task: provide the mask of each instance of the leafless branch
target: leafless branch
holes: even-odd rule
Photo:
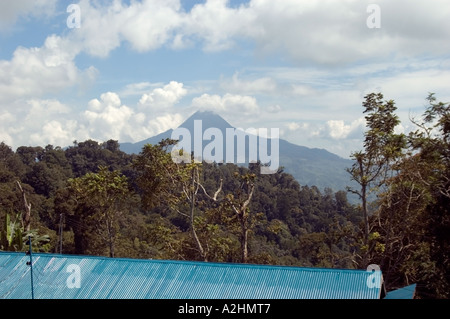
[[[212,197],[209,195],[203,185],[197,181],[196,182],[198,186],[202,189],[204,193],[207,197],[215,202],[217,201],[217,197],[220,192],[221,192],[223,184],[223,179],[221,179],[220,182],[219,188],[217,190],[214,194],[214,196]]]
[[[182,212],[178,209],[175,209],[177,213],[185,217],[189,218],[190,216],[189,215]]]
[[[28,203],[25,192],[22,187],[19,181],[16,181],[17,184],[22,194],[22,196],[24,203],[25,210],[23,214],[22,215],[22,225],[25,230],[28,231],[30,230],[31,216],[31,203]]]

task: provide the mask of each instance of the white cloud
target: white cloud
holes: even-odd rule
[[[120,95],[123,96],[131,96],[138,95],[142,96],[142,95],[147,93],[152,86],[154,86],[155,85],[149,82],[140,82],[138,83],[134,83],[126,85],[124,89],[120,91]]]
[[[168,130],[173,129],[179,126],[183,121],[183,117],[181,114],[177,113],[174,114],[170,113],[171,114],[166,114],[153,118],[148,121],[148,127],[150,131],[149,135],[148,135],[144,138],[147,138],[153,136]]]
[[[173,127],[182,120],[175,108],[189,94],[193,98],[190,107],[215,111],[245,127],[245,121],[268,120],[259,127],[278,121],[288,134],[302,138],[328,139],[337,144],[357,136],[363,124],[356,118],[363,114],[361,104],[365,93],[380,89],[387,99],[394,99],[404,122],[410,110],[422,112],[427,92],[436,92],[439,99],[448,100],[449,61],[439,57],[450,52],[450,6],[447,0],[435,0],[431,3],[415,0],[377,1],[381,8],[382,29],[367,29],[367,5],[373,1],[348,0],[344,1],[252,0],[232,8],[230,0],[209,0],[198,3],[189,11],[184,11],[179,0],[105,1],[80,0],[82,24],[80,29],[65,30],[62,35],[49,35],[41,47],[18,47],[9,60],[0,60],[0,119],[2,123],[0,138],[20,144],[34,142],[59,141],[76,138],[114,138],[126,141],[138,141]],[[254,64],[236,70],[227,70],[218,82],[206,79],[188,82],[152,83],[139,79],[115,93],[95,94],[89,102],[70,106],[56,99],[73,87],[88,88],[98,72],[93,66],[82,71],[77,64],[85,59],[76,59],[81,52],[104,58],[121,45],[138,52],[145,52],[162,48],[167,49],[200,48],[210,52],[242,47],[233,58],[255,54]],[[39,17],[46,14],[54,14],[54,1],[24,1],[0,2],[0,24],[11,26],[18,17]],[[315,68],[315,64],[334,65],[333,69]],[[122,101],[121,97],[140,98],[139,102]],[[269,62],[270,67],[258,68],[260,61]],[[231,60],[226,60],[223,65],[237,65]],[[270,55],[267,61],[258,58]]]
[[[254,33],[253,29],[254,13],[243,6],[236,9],[228,7],[226,0],[214,0],[201,4],[196,4],[190,12],[184,12],[179,0],[154,0],[132,1],[128,4],[117,1],[108,2],[104,5],[86,0],[81,0],[80,5],[82,17],[82,25],[80,29],[74,29],[70,36],[72,40],[78,42],[85,52],[95,56],[104,57],[108,56],[111,51],[119,47],[123,41],[130,43],[131,48],[139,52],[144,52],[157,49],[167,45],[172,48],[178,49],[184,48],[198,42],[202,42],[206,51],[216,51],[231,48],[235,41],[234,37],[240,37]]]
[[[77,29],[72,29],[72,31],[68,37],[80,47],[84,51],[92,55],[102,57],[106,57],[110,51],[115,49],[121,45],[120,29],[122,22],[121,14],[125,9],[119,1],[106,2],[110,5],[102,7],[99,3],[91,5],[91,1],[87,0],[82,0],[79,2],[81,18],[81,27]]]
[[[153,90],[148,94],[143,94],[139,102],[139,106],[143,109],[147,109],[155,111],[164,111],[179,102],[181,98],[187,94],[187,90],[183,87],[183,83],[180,83],[175,81],[171,81],[170,83],[166,85],[162,88],[157,88]]]
[[[435,0],[431,3],[417,0],[377,1],[381,9],[382,28],[378,29],[368,29],[366,21],[370,14],[365,10],[372,1],[349,0],[343,1],[316,0],[311,1],[285,0],[281,1],[263,0],[253,0],[232,8],[227,0],[210,0],[194,5],[190,11],[184,11],[179,0],[154,0],[132,1],[128,4],[119,1],[91,3],[87,0],[82,0],[80,4],[82,15],[82,27],[71,32],[70,36],[84,51],[96,56],[105,57],[124,42],[128,43],[131,48],[139,52],[145,52],[165,47],[180,49],[197,44],[207,51],[217,51],[231,49],[242,43],[255,44],[254,55],[280,54],[301,65],[312,63],[331,65],[346,64],[371,59],[378,60],[388,58],[398,60],[431,52],[435,54],[446,54],[450,47],[450,7],[447,0]]]
[[[91,100],[88,104],[90,109],[83,112],[83,122],[90,136],[103,140],[112,139],[122,140],[122,136],[129,133],[130,126],[132,123],[134,112],[131,108],[125,105],[122,105],[118,94],[111,92],[107,92],[100,95],[100,100],[96,99]]]
[[[312,122],[303,121],[299,122],[289,122],[285,123],[285,127],[288,129],[284,131],[287,137],[300,136],[304,139],[316,138],[320,136],[323,129],[322,124]]]
[[[405,112],[418,108],[422,111],[425,104],[425,98],[429,92],[434,92],[443,99],[449,99],[450,95],[448,89],[448,83],[450,83],[450,72],[438,65],[434,67],[424,67],[423,69],[413,70],[406,69],[391,75],[378,76],[374,76],[368,81],[368,87],[372,89],[377,88],[381,91],[386,99],[394,99],[399,110]],[[417,101],[420,101],[418,105]]]
[[[7,123],[15,120],[15,116],[10,113],[11,112],[5,111],[2,113],[0,113],[0,121],[3,123]]]
[[[192,100],[192,106],[199,109],[204,110],[208,110],[215,111],[220,114],[225,114],[233,117],[242,119],[242,117],[255,116],[258,114],[260,109],[255,98],[251,96],[234,95],[227,93],[223,96],[204,94],[199,97],[197,97]]]
[[[80,120],[79,133],[85,132],[86,137],[98,140],[103,140],[114,139],[125,142],[136,142],[158,134],[171,128],[174,128],[181,124],[183,118],[180,114],[170,111],[163,111],[159,116],[151,116],[132,107],[122,104],[121,100],[118,94],[114,92],[101,93],[100,99],[92,99],[88,104],[88,110],[84,111]],[[173,97],[169,98],[173,102]]]
[[[0,128],[0,143],[3,142],[7,144],[7,145],[11,145],[13,142],[13,138],[8,131],[8,125],[2,125]],[[16,120],[15,119],[14,115],[7,111],[3,111],[0,115],[0,123],[12,123]]]
[[[55,35],[47,37],[43,46],[30,48],[18,47],[15,51],[11,60],[0,60],[0,103],[31,97],[35,98],[42,96],[47,93],[56,93],[64,89],[81,83],[85,80],[90,81],[95,74],[93,67],[84,71],[79,70],[75,64],[74,59],[79,51],[70,41]]]
[[[257,94],[269,94],[274,93],[277,88],[277,83],[271,78],[267,76],[265,77],[254,79],[243,79],[239,78],[239,74],[235,73],[230,80],[226,79],[222,79],[221,83],[221,87],[226,91],[231,93],[248,95]]]
[[[282,107],[280,105],[276,104],[277,105],[271,105],[266,108],[267,112],[272,113],[278,113],[282,111]]]
[[[210,0],[202,4],[195,5],[185,19],[181,33],[190,37],[200,38],[204,43],[204,49],[207,51],[218,51],[232,48],[235,44],[236,38],[246,38],[253,36],[259,32],[259,26],[254,23],[256,18],[255,13],[246,6],[242,5],[237,8],[231,8],[227,6],[228,0]]]
[[[39,145],[41,146],[50,144],[56,146],[60,146],[64,147],[69,145],[73,140],[73,133],[76,127],[77,122],[73,120],[64,120],[63,123],[55,120],[50,120],[43,125],[41,130],[34,133],[30,135],[29,140],[30,145]]]
[[[70,107],[55,99],[33,99],[13,101],[9,106],[9,110],[4,110],[0,115],[0,121],[4,124],[0,130],[1,138],[5,139],[12,147],[16,147],[24,145],[39,145],[56,144],[60,146],[65,146],[72,141],[73,132],[76,126],[77,122],[73,117],[72,111]]]
[[[295,95],[302,96],[306,96],[310,95],[317,94],[317,90],[312,88],[310,85],[294,84],[292,86],[292,93]]]
[[[275,52],[280,53],[286,52],[293,60],[301,64],[312,62],[323,64],[342,64],[371,59],[377,59],[391,57],[395,53],[394,58],[403,58],[430,52],[443,54],[448,51],[450,45],[448,41],[450,26],[450,7],[445,0],[435,1],[431,3],[420,1],[394,1],[381,0],[377,2],[381,9],[381,29],[369,29],[365,23],[369,15],[365,10],[372,1],[332,1],[324,0],[299,2],[295,0],[276,1],[266,0],[253,0],[250,7],[257,17],[255,23],[265,31],[258,34],[253,38],[264,52],[271,53]]]
[[[0,130],[0,138],[7,143],[14,147],[25,145],[44,145],[51,144],[61,146],[66,146],[71,144],[73,140],[81,140],[92,139],[102,141],[113,139],[125,142],[136,142],[158,134],[168,129],[177,127],[183,121],[183,116],[173,110],[173,106],[186,92],[182,84],[174,81],[161,88],[156,88],[147,96],[147,100],[152,100],[152,107],[167,107],[157,112],[148,112],[140,111],[143,105],[137,104],[130,106],[124,104],[117,92],[106,92],[86,103],[84,107],[80,105],[67,105],[55,99],[46,99],[32,98],[27,100],[23,99],[16,99],[0,112],[0,122],[5,123]]]
[[[295,122],[291,122],[287,124],[288,129],[291,131],[295,131],[299,129],[300,127],[301,126],[297,123]]]
[[[100,97],[104,105],[114,107],[120,107],[121,103],[121,102],[120,98],[118,94],[113,92],[106,92],[108,93],[103,93]]]
[[[22,0],[18,1],[0,1],[0,28],[5,28],[9,27],[15,23],[19,17],[26,17],[33,16],[35,17],[52,15],[55,11],[55,7],[57,0]]]
[[[46,119],[50,117],[57,116],[63,116],[70,112],[70,108],[66,105],[63,104],[59,101],[54,99],[48,100],[31,99],[26,102],[29,107],[28,112],[25,117],[25,121],[35,122],[36,124],[40,123],[44,123]]]
[[[341,120],[330,120],[326,122],[326,134],[333,139],[339,140],[340,139],[345,139],[352,135],[356,133],[357,136],[361,136],[364,129],[365,123],[364,118],[360,118],[353,121],[349,124],[345,124],[345,122]]]
[[[124,21],[119,31],[127,41],[131,43],[132,47],[137,51],[142,52],[156,49],[161,47],[171,39],[174,29],[180,26],[183,16],[180,12],[181,6],[178,0],[157,0],[152,1],[144,0],[142,3],[136,2],[123,11]]]
[[[82,26],[78,29],[74,29],[71,36],[74,41],[78,41],[85,51],[94,56],[105,57],[113,50],[119,47],[122,41],[127,41],[133,49],[139,52],[143,52],[159,48],[171,40],[174,29],[179,27],[183,17],[179,1],[175,0],[153,0],[133,1],[128,5],[118,1],[107,2],[108,5],[103,6],[98,3],[93,3],[87,0],[80,0],[80,6],[82,17]]]
[[[113,138],[114,139],[121,139],[121,135],[123,135],[126,128],[127,124],[131,122],[132,118],[133,112],[130,108],[124,105],[117,107],[111,105],[107,105],[101,112],[94,112],[88,110],[84,112],[84,117],[89,125],[88,129],[90,133],[98,138],[105,139]]]

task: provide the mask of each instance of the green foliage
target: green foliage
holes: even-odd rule
[[[360,247],[359,252],[366,255],[371,263],[379,264],[383,272],[386,288],[390,290],[417,282],[417,294],[419,298],[450,298],[450,256],[449,252],[450,232],[450,208],[449,139],[449,119],[450,109],[448,103],[437,102],[433,93],[426,98],[429,104],[420,121],[413,121],[419,128],[408,135],[406,152],[392,161],[395,155],[390,148],[387,154],[391,159],[387,164],[391,174],[383,179],[384,188],[379,192],[373,215],[369,218],[370,232],[368,238]]]
[[[44,148],[40,147],[20,147],[16,150],[18,155],[26,166],[26,171],[23,182],[32,186],[35,192],[48,198],[58,189],[64,187],[66,180],[72,176],[71,168],[63,150],[59,147],[54,148],[52,145],[48,145]]]
[[[129,189],[126,176],[121,175],[119,171],[110,171],[107,167],[99,166],[99,173],[88,173],[84,176],[68,180],[68,188],[70,193],[77,203],[77,212],[78,222],[84,223],[86,220],[92,225],[96,225],[98,236],[108,243],[110,257],[114,257],[114,249],[118,233],[119,221],[123,214],[123,204],[129,195]],[[77,226],[76,230],[79,234],[78,238],[85,236],[85,229],[81,229]],[[91,247],[94,244],[95,238],[91,236]]]
[[[173,162],[170,154],[168,150],[176,141],[167,139],[162,141],[157,145],[148,144],[143,147],[142,151],[133,162],[133,167],[138,173],[136,179],[136,183],[140,191],[142,198],[142,204],[145,209],[151,209],[164,202],[170,207],[175,206],[179,200],[170,190],[179,189],[180,184],[186,181],[188,175],[187,171],[179,170],[177,165]]]
[[[381,265],[387,290],[418,282],[418,293],[421,298],[448,298],[450,271],[450,213],[450,153],[449,104],[437,102],[433,94],[428,97],[429,106],[418,124],[418,129],[406,138],[393,130],[399,124],[394,101],[384,101],[382,94],[366,95],[364,105],[368,129],[364,135],[364,150],[353,153],[354,165],[349,171],[360,188],[351,190],[366,200],[357,206],[349,202],[345,191],[334,192],[330,189],[321,189],[304,181],[295,179],[281,169],[276,174],[260,175],[260,163],[251,164],[248,168],[231,164],[175,163],[169,152],[175,141],[167,139],[156,145],[145,145],[139,155],[128,155],[122,152],[117,141],[112,140],[102,143],[90,140],[75,143],[67,149],[56,147],[19,147],[15,152],[4,143],[0,143],[0,161],[1,249],[25,250],[24,243],[28,235],[32,235],[33,251],[58,251],[61,244],[63,253],[106,255],[118,257],[240,262],[318,267],[363,268],[364,262]],[[31,232],[24,232],[20,222],[24,204],[16,182],[21,182],[28,200],[32,205]]]
[[[420,229],[418,241],[427,245],[424,254],[420,258],[428,261],[422,264],[417,273],[417,280],[421,285],[422,294],[427,297],[431,295],[436,298],[450,298],[450,292],[450,203],[450,103],[437,102],[434,93],[430,93],[427,98],[429,104],[422,117],[422,122],[415,122],[420,129],[410,134],[409,139],[411,151],[415,160],[406,163],[403,171],[409,170],[410,180],[414,183],[408,186],[413,192],[411,197],[416,195],[419,191],[426,206],[420,208],[414,216],[418,216],[411,221],[413,226]],[[418,204],[414,203],[413,208]]]
[[[10,214],[6,214],[2,227],[0,231],[0,250],[11,251],[23,251],[23,232],[16,218],[13,222],[10,217]]]
[[[366,95],[363,104],[366,123],[368,129],[364,134],[364,150],[355,152],[351,154],[354,164],[347,171],[350,173],[351,179],[359,185],[359,189],[348,188],[348,190],[360,197],[364,224],[360,252],[362,254],[358,264],[364,268],[370,264],[371,230],[369,218],[371,214],[369,203],[369,198],[370,192],[377,193],[385,184],[392,170],[392,165],[403,157],[403,150],[406,146],[406,140],[404,134],[395,134],[395,128],[401,122],[395,112],[396,108],[394,100],[383,101],[383,95],[380,93],[371,93]],[[376,246],[378,251],[383,250],[382,246]]]
[[[43,235],[37,230],[24,231],[19,221],[19,214],[17,214],[15,218],[11,220],[10,214],[6,214],[3,223],[2,227],[0,230],[0,250],[7,251],[23,251],[28,250],[28,245],[23,245],[31,236],[32,244],[32,248],[34,251],[47,252],[50,247],[49,243],[50,239],[48,235]]]

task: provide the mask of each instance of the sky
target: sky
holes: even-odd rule
[[[92,0],[70,1],[48,0],[0,1],[0,140],[15,149],[20,146],[70,146],[75,141],[96,140],[101,142],[113,139],[121,142],[137,142],[176,127],[197,110],[215,111],[236,128],[279,128],[281,138],[299,145],[325,149],[345,158],[361,149],[365,125],[362,103],[366,94],[380,91],[386,100],[395,100],[401,124],[396,131],[406,133],[416,128],[409,119],[419,118],[424,111],[428,94],[433,91],[438,101],[450,102],[450,2],[446,0],[228,0],[128,0]]]

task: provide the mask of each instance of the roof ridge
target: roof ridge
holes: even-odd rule
[[[36,252],[32,256],[44,256],[62,258],[73,258],[94,259],[98,259],[110,261],[146,262],[169,263],[202,265],[211,266],[219,266],[251,268],[259,267],[266,268],[282,268],[295,270],[316,271],[352,271],[350,272],[361,271],[365,272],[368,270],[362,269],[338,268],[314,267],[306,267],[291,265],[254,264],[248,263],[247,264],[241,263],[219,262],[210,262],[190,260],[153,259],[147,259],[123,257],[113,257],[113,258],[105,256],[91,255],[65,254]],[[25,252],[16,252],[0,251],[0,254],[24,254],[25,257]]]

